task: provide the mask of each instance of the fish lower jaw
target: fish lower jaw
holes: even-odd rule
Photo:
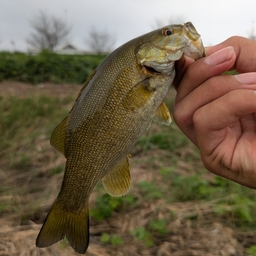
[[[174,70],[174,66],[175,62],[173,61],[165,63],[150,62],[147,62],[143,63],[143,66],[151,73],[156,73],[166,75],[170,75],[172,74]]]
[[[197,42],[189,42],[189,43],[184,49],[184,55],[185,55],[196,60],[201,58],[205,56],[205,50],[202,42],[200,38]]]

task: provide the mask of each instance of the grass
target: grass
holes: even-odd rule
[[[148,230],[144,227],[139,227],[131,231],[131,235],[135,237],[137,240],[142,241],[145,245],[146,247],[150,247],[154,245],[153,237],[149,230]]]
[[[153,232],[155,232],[159,234],[167,234],[168,232],[167,228],[166,228],[168,223],[166,219],[153,219],[149,222],[148,229],[151,230]]]
[[[234,215],[250,224],[253,220],[253,214],[256,210],[253,203],[255,194],[254,190],[247,189],[241,186],[231,183],[224,179],[217,177],[210,181],[203,178],[204,171],[195,172],[189,175],[181,175],[176,171],[179,167],[178,161],[189,161],[190,166],[197,165],[199,161],[199,153],[195,150],[188,150],[190,144],[183,134],[179,131],[174,124],[169,127],[161,126],[157,126],[158,132],[154,132],[154,127],[141,137],[135,148],[140,151],[147,152],[151,150],[159,149],[171,152],[170,157],[173,163],[171,167],[166,167],[159,170],[163,184],[159,189],[159,184],[154,184],[154,182],[142,181],[138,184],[139,191],[145,200],[153,201],[164,197],[168,203],[177,201],[179,202],[209,200],[213,200],[216,196],[225,197],[229,194],[234,195],[228,204],[234,206]],[[54,127],[67,112],[62,106],[67,104],[71,99],[62,99],[39,96],[22,99],[13,97],[8,99],[0,97],[0,115],[1,121],[0,132],[0,154],[4,163],[7,156],[9,160],[7,164],[10,168],[22,171],[30,171],[34,166],[34,162],[30,152],[35,150],[35,143],[41,136],[45,136],[48,140]],[[92,210],[92,216],[99,220],[110,217],[113,211],[119,211],[136,203],[136,198],[130,193],[127,197],[115,198],[111,197],[104,193],[96,199],[95,206]],[[63,172],[63,166],[55,166],[50,170],[50,175],[55,175]],[[225,209],[220,207],[216,207],[216,213],[224,215]],[[8,190],[8,187],[2,187],[1,192]]]
[[[39,201],[34,200],[32,195],[42,191],[39,174],[42,167],[46,164],[47,156],[47,151],[43,148],[50,148],[49,141],[50,135],[54,127],[68,111],[65,107],[66,103],[71,101],[70,97],[62,99],[47,97],[38,95],[25,98],[11,97],[0,97],[0,171],[3,183],[0,190],[0,213],[16,213],[21,216],[28,216],[31,212],[39,207]],[[49,175],[55,175],[63,171],[63,166],[54,166]]]
[[[109,234],[105,232],[104,231],[101,235],[100,241],[103,243],[105,243],[115,246],[120,246],[124,244],[124,240],[123,239],[120,235],[114,234]]]
[[[8,98],[0,97],[0,115],[1,119],[0,130],[0,151],[2,155],[9,150],[15,148],[17,149],[25,147],[30,143],[29,147],[33,147],[32,141],[41,136],[49,137],[55,125],[60,121],[60,117],[64,117],[68,110],[63,110],[63,106],[67,101],[67,99],[50,98],[43,96],[35,96],[23,99],[12,97]],[[27,157],[25,154],[21,154],[22,161],[26,162]]]
[[[119,216],[133,215],[133,211],[137,211],[133,218],[143,214],[143,207],[152,207],[149,216],[141,217],[143,221],[131,226],[129,233],[119,234],[117,230],[109,232],[103,231],[98,237],[100,243],[115,247],[121,247],[131,240],[139,243],[149,249],[166,240],[171,231],[169,225],[178,220],[182,222],[188,220],[195,224],[200,218],[211,219],[242,230],[254,230],[256,223],[256,207],[255,200],[256,194],[255,190],[249,189],[208,173],[202,166],[199,153],[174,124],[168,127],[155,124],[144,134],[133,149],[131,160],[134,166],[143,166],[153,178],[151,179],[146,175],[146,179],[142,180],[139,174],[132,178],[132,188],[127,196],[117,198],[107,195],[100,184],[95,189],[95,198],[90,205],[90,215],[93,222],[102,225],[110,219],[114,220]],[[0,188],[0,217],[12,214],[21,218],[23,223],[32,218],[32,213],[39,210],[43,201],[52,202],[58,191],[64,170],[64,161],[58,162],[62,156],[49,145],[49,140],[52,130],[69,111],[68,107],[75,99],[68,97],[61,99],[53,97],[39,96],[23,98],[14,97],[8,98],[0,97],[0,179],[4,181]],[[255,255],[255,245],[248,246],[247,255]],[[181,213],[179,206],[182,205],[185,210]],[[200,210],[200,214],[195,210],[198,206]],[[63,244],[64,248],[67,244],[64,240]],[[155,156],[153,152],[158,152]]]
[[[139,183],[138,186],[140,190],[141,194],[145,200],[151,200],[159,199],[163,197],[163,194],[160,188],[152,182],[143,181]]]
[[[256,245],[252,246],[249,248],[248,248],[246,252],[248,253],[245,255],[250,256],[256,256],[256,246],[254,246]]]
[[[90,211],[90,216],[98,221],[111,217],[113,212],[121,212],[136,204],[136,198],[131,194],[121,197],[112,197],[105,193],[97,197],[93,206]]]

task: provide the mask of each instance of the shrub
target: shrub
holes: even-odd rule
[[[59,55],[45,50],[37,55],[27,55],[23,53],[18,53],[0,52],[0,81],[5,80],[12,80],[33,83],[33,84],[45,82],[62,83],[83,83],[93,70],[101,63],[105,56],[89,55]]]

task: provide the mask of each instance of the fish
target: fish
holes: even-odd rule
[[[172,120],[169,111],[164,101],[175,77],[175,62],[185,55],[192,57],[196,60],[204,56],[204,48],[201,37],[191,22],[182,24],[172,24],[148,33],[131,40],[119,47],[106,57],[87,79],[67,117],[54,129],[50,141],[51,145],[64,155],[66,159],[66,164],[61,189],[48,214],[38,235],[36,242],[36,247],[48,247],[66,237],[73,249],[80,254],[84,254],[88,248],[89,242],[89,198],[96,184],[101,180],[106,191],[109,195],[119,197],[127,194],[129,190],[131,181],[130,168],[130,152],[132,148],[153,120],[169,126]]]

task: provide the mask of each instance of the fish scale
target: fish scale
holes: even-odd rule
[[[204,48],[200,37],[191,22],[181,25],[170,25],[141,36],[132,40],[118,48],[106,58],[88,78],[68,116],[54,130],[51,139],[51,144],[67,158],[66,166],[62,186],[60,192],[49,212],[37,238],[36,245],[40,247],[46,247],[66,237],[74,250],[81,254],[86,252],[89,242],[89,208],[88,203],[90,195],[98,181],[102,180],[106,192],[113,196],[122,196],[128,193],[130,186],[130,150],[150,124],[154,120],[167,125],[171,124],[171,116],[164,102],[175,76],[174,62],[178,60],[185,54],[196,59],[204,57]]]

